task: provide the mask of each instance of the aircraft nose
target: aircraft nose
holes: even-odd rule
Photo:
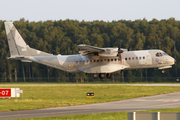
[[[176,61],[174,58],[170,57],[167,59],[167,63],[173,65],[177,62]]]

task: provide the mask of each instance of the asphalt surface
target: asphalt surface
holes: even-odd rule
[[[102,103],[93,104],[83,105],[74,106],[64,107],[60,107],[44,109],[34,110],[18,111],[4,112],[0,112],[0,119],[8,119],[27,118],[45,117],[56,116],[70,115],[77,114],[82,114],[101,113],[117,112],[122,111],[136,111],[143,110],[158,109],[171,108],[175,108],[180,107],[180,92],[175,92],[177,93],[173,93],[158,95],[146,97],[143,97],[131,99],[119,101]]]

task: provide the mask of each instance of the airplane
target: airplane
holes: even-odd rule
[[[161,69],[163,74],[164,73],[164,69],[171,68],[175,63],[176,62],[174,58],[165,53],[164,51],[156,49],[148,50],[144,50],[128,51],[127,49],[123,49],[119,46],[118,48],[101,48],[84,44],[76,45],[80,49],[79,53],[81,54],[69,55],[60,55],[62,54],[55,55],[51,54],[32,48],[27,45],[22,37],[16,28],[13,22],[4,22],[10,53],[11,56],[7,59],[17,60],[21,60],[23,62],[36,62],[42,64],[65,71],[73,73],[80,72],[89,73],[93,74],[94,79],[95,78],[111,78],[112,74],[112,73],[125,70],[135,69],[156,68]]]

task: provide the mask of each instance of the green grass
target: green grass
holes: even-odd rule
[[[110,101],[114,101],[133,98],[139,97],[148,96],[159,94],[163,94],[167,93],[180,91],[180,87],[164,87],[132,86],[127,86],[111,85],[103,84],[95,86],[89,84],[89,85],[64,84],[0,84],[1,88],[15,88],[15,87],[19,88],[24,91],[23,92],[23,101],[21,97],[16,99],[17,98],[5,99],[0,98],[0,111],[6,111],[25,110],[36,109],[54,107],[70,106],[77,105],[106,102]],[[86,97],[86,92],[94,92],[96,96],[90,99]],[[8,86],[3,86],[3,85],[7,85]]]
[[[34,118],[18,119],[14,119],[17,120],[127,120],[127,113],[125,112],[116,112],[112,113],[98,113],[92,114],[76,115],[70,115],[64,116],[50,117]]]
[[[176,108],[166,109],[158,109],[152,110],[142,111],[145,112],[180,112],[180,107]]]

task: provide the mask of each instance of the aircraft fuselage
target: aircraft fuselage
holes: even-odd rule
[[[126,51],[122,53],[121,54],[121,59],[118,57],[99,57],[95,59],[88,55],[83,55],[79,54],[75,55],[71,55],[43,56],[34,56],[27,59],[29,60],[50,66],[59,69],[70,72],[77,72],[96,73],[110,73],[125,69],[134,69],[151,68],[155,68],[168,67],[174,64],[175,60],[170,56],[166,54],[165,54],[161,56],[156,56],[157,52],[163,54],[164,52],[160,50],[140,50],[138,51]]]

